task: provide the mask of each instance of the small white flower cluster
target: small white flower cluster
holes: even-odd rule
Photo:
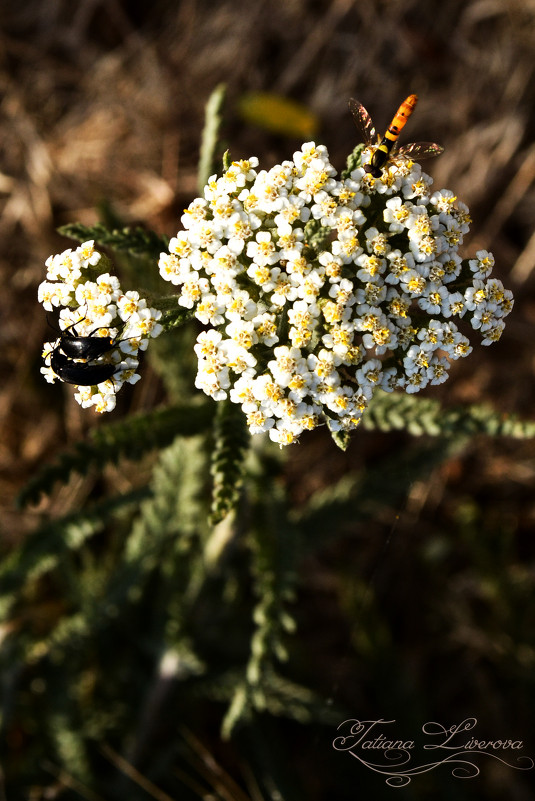
[[[162,327],[158,322],[162,312],[147,306],[147,302],[135,291],[122,292],[118,277],[101,271],[109,266],[108,260],[96,250],[92,241],[87,241],[75,250],[69,249],[60,254],[51,256],[46,262],[47,269],[46,280],[41,283],[38,290],[38,298],[48,312],[59,308],[59,326],[65,337],[106,337],[111,343],[105,352],[95,360],[68,358],[63,354],[62,362],[68,364],[68,370],[61,372],[77,374],[84,385],[78,385],[74,398],[83,407],[91,406],[98,412],[112,411],[115,406],[117,392],[125,382],[136,383],[140,377],[136,372],[139,363],[137,355],[139,350],[146,350],[150,338],[160,335]],[[61,348],[61,337],[44,345],[43,356],[46,366],[40,369],[48,382],[52,383],[57,379],[77,383],[54,372],[51,361],[54,351]],[[112,377],[88,387],[85,378],[99,373],[102,365],[116,365]]]
[[[218,180],[214,175],[205,188],[204,197],[194,200],[182,217],[183,229],[170,241],[169,252],[160,256],[160,275],[180,288],[178,304],[195,310],[195,316],[207,327],[197,338],[198,372],[195,385],[217,400],[227,398],[241,405],[252,433],[267,432],[281,446],[295,441],[302,431],[327,421],[332,430],[351,430],[357,425],[376,388],[390,391],[399,387],[410,393],[447,380],[450,360],[468,355],[472,349],[468,340],[452,319],[465,317],[489,345],[500,337],[505,316],[512,310],[512,294],[497,280],[488,279],[495,261],[487,251],[479,251],[474,259],[462,262],[457,251],[470,224],[468,209],[447,190],[431,193],[431,180],[416,163],[392,160],[377,179],[358,166],[347,179],[337,180],[325,147],[306,142],[293,158],[267,171],[256,171],[258,159],[234,162]]]

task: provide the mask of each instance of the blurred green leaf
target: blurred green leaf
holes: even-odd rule
[[[316,135],[319,128],[319,118],[304,105],[293,100],[276,94],[259,92],[243,95],[239,101],[238,108],[239,113],[243,120],[249,124],[255,125],[271,132],[287,136],[300,137],[307,139]]]

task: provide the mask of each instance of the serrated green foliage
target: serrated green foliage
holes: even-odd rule
[[[201,196],[210,176],[215,172],[216,152],[219,142],[219,134],[222,118],[221,112],[226,90],[225,84],[220,84],[212,91],[205,108],[205,122],[202,134],[199,163],[198,172],[198,189]]]
[[[56,482],[66,483],[73,472],[85,475],[92,469],[101,469],[107,464],[115,464],[122,459],[138,460],[149,451],[166,446],[179,434],[186,436],[192,436],[206,430],[210,423],[214,410],[213,404],[206,402],[190,405],[178,405],[155,410],[149,413],[132,416],[126,421],[107,425],[93,430],[87,441],[77,443],[72,450],[59,456],[56,462],[45,466],[36,474],[20,493],[17,500],[20,508],[39,500],[42,494],[49,494],[53,489]]]
[[[266,474],[258,460],[255,478],[255,490],[247,541],[251,554],[251,566],[253,586],[256,601],[253,611],[254,630],[250,642],[250,653],[243,677],[236,689],[223,723],[224,736],[229,737],[236,726],[241,725],[255,712],[269,711],[277,714],[271,707],[275,700],[272,690],[277,676],[276,664],[287,660],[285,639],[295,631],[295,622],[287,608],[295,599],[299,531],[289,521],[285,495],[276,482],[266,481]]]
[[[29,737],[26,782],[43,782],[38,766],[43,753],[110,801],[120,801],[127,793],[123,782],[95,770],[95,744],[111,741],[142,755],[160,726],[176,726],[176,716],[209,701],[227,705],[222,728],[225,737],[246,738],[258,731],[265,717],[284,717],[300,723],[336,725],[344,717],[302,683],[288,654],[301,653],[307,647],[296,634],[292,614],[300,560],[338,539],[362,536],[363,524],[400,507],[415,482],[427,479],[434,470],[465,447],[474,434],[497,430],[512,436],[529,436],[533,425],[504,419],[479,407],[443,411],[437,402],[386,394],[377,396],[369,410],[369,426],[443,435],[417,440],[369,461],[364,471],[348,473],[329,487],[313,493],[300,509],[292,508],[282,474],[286,453],[260,438],[254,438],[244,463],[235,456],[247,443],[236,434],[244,420],[232,420],[232,413],[242,411],[221,404],[217,448],[226,482],[243,473],[243,502],[213,530],[206,523],[210,505],[209,466],[215,443],[206,434],[215,406],[178,406],[96,431],[86,445],[85,460],[98,467],[99,459],[138,458],[151,445],[159,451],[149,488],[99,504],[84,512],[49,523],[4,562],[1,574],[3,619],[8,633],[0,651],[0,666],[5,676],[4,728],[0,736],[21,725],[26,733],[37,720],[37,732]],[[161,756],[161,771],[172,771],[176,751]],[[360,632],[359,649],[367,649],[370,626]],[[41,696],[18,687],[40,687]]]
[[[252,721],[253,711],[253,705],[250,697],[250,689],[246,681],[242,680],[239,684],[235,685],[230,704],[222,724],[222,735],[223,739],[229,739],[235,730],[239,725],[243,726]]]
[[[246,426],[245,417],[240,407],[228,400],[217,404],[217,412],[214,423],[214,440],[210,470],[213,481],[211,515],[212,526],[218,523],[238,504],[243,477],[244,463],[247,449],[251,438]]]
[[[174,329],[179,328],[192,319],[195,316],[193,310],[178,308],[177,309],[176,298],[171,298],[172,308],[168,308],[162,309],[163,304],[161,300],[153,301],[153,306],[163,311],[162,316],[159,321],[165,331],[170,331]]]
[[[438,400],[399,393],[378,393],[374,395],[362,420],[362,427],[370,429],[378,428],[383,431],[398,430],[406,430],[414,436],[423,435],[461,437],[468,435],[485,434],[489,436],[507,436],[519,439],[532,439],[535,435],[535,422],[520,420],[514,416],[497,413],[488,406],[480,405],[463,406],[444,408]]]
[[[90,541],[94,531],[90,526],[80,534],[74,530],[47,568],[50,586],[56,585],[56,598],[45,627],[32,625],[32,617],[43,612],[26,610],[27,622],[16,639],[9,638],[0,655],[2,670],[17,665],[32,665],[47,693],[47,709],[55,711],[39,724],[39,740],[48,756],[60,762],[80,782],[90,781],[90,740],[102,741],[108,730],[115,730],[136,708],[133,695],[127,707],[118,696],[108,697],[108,687],[120,687],[125,674],[144,674],[137,664],[124,663],[121,647],[130,649],[128,621],[140,616],[132,631],[139,664],[145,659],[143,652],[160,654],[162,669],[180,677],[182,681],[203,671],[202,661],[195,653],[188,636],[191,608],[202,586],[204,573],[203,543],[207,529],[202,523],[205,503],[205,459],[200,441],[177,439],[163,450],[154,471],[150,489],[128,536],[111,547],[112,535],[105,559],[97,556],[100,548]],[[35,708],[26,706],[25,695],[10,712],[5,706],[4,727],[15,721],[26,721],[27,713],[35,714]],[[151,704],[151,690],[144,679],[134,681],[125,693],[137,692]],[[150,601],[151,625],[146,629],[141,622]],[[68,520],[63,520],[63,532],[69,532]],[[26,593],[29,602],[40,595]],[[120,660],[115,659],[115,647],[119,648]],[[34,570],[33,580],[39,577],[39,570]],[[76,552],[76,561],[69,555],[70,551]]]
[[[133,228],[128,227],[109,229],[102,223],[97,223],[91,226],[87,226],[80,223],[70,223],[59,228],[58,232],[62,235],[81,242],[93,240],[99,245],[110,248],[115,251],[124,251],[139,257],[147,257],[157,261],[161,253],[167,251],[169,242],[167,237],[159,235],[152,231],[138,226]]]
[[[323,698],[308,688],[291,681],[267,667],[263,675],[262,693],[255,689],[245,679],[237,683],[235,675],[227,685],[232,691],[231,702],[222,725],[222,737],[229,740],[240,728],[250,732],[249,724],[257,719],[258,713],[265,711],[274,716],[296,721],[302,724],[321,724],[334,726],[342,720],[344,711],[327,706]],[[222,696],[218,694],[220,701]]]
[[[329,430],[333,441],[338,448],[343,451],[346,451],[351,441],[351,433],[346,431],[340,430],[333,430],[329,425]]]
[[[23,545],[8,555],[0,565],[0,617],[5,617],[11,605],[16,602],[17,596],[27,584],[34,582],[48,572],[60,565],[69,552],[73,553],[83,548],[88,540],[102,529],[111,517],[123,512],[130,507],[139,505],[150,493],[150,488],[142,488],[117,496],[109,497],[78,512],[46,523],[36,529]]]
[[[188,715],[197,721],[195,704],[207,699],[227,708],[222,725],[223,736],[243,737],[263,753],[260,763],[271,778],[267,749],[258,736],[262,718],[283,717],[301,724],[338,724],[344,715],[303,684],[288,654],[307,655],[291,613],[301,561],[339,539],[343,545],[368,531],[365,524],[390,514],[404,503],[416,481],[423,481],[478,434],[535,438],[535,423],[501,415],[483,406],[443,408],[437,400],[404,394],[376,393],[363,417],[362,428],[406,432],[429,439],[408,442],[310,495],[299,508],[293,508],[283,473],[283,453],[259,437],[250,440],[242,410],[229,402],[177,402],[190,397],[196,370],[193,346],[198,326],[186,326],[194,311],[178,307],[175,296],[149,299],[161,312],[165,334],[150,345],[154,363],[173,405],[100,428],[34,477],[20,495],[19,505],[31,503],[76,472],[82,475],[128,459],[135,464],[151,451],[155,452],[150,484],[119,496],[107,497],[81,511],[44,523],[0,564],[1,667],[3,676],[0,738],[0,755],[9,782],[19,769],[26,788],[41,787],[43,756],[70,774],[86,797],[117,801],[141,799],[130,783],[103,770],[101,746],[112,740],[139,762],[156,742],[158,754],[151,770],[174,771],[177,720]],[[116,252],[134,287],[157,284],[156,262],[168,239],[139,227],[126,228],[106,205],[107,225],[67,225],[59,232],[79,241],[92,240]],[[349,562],[345,603],[366,612],[366,625],[360,625],[357,640],[361,654],[381,640],[386,653],[389,636],[379,606],[356,597],[371,589]],[[224,87],[218,86],[208,101],[199,168],[199,192],[215,170]],[[532,587],[528,571],[511,576],[510,586],[493,576],[488,580],[496,597],[504,590],[511,607]],[[325,248],[329,233],[317,220],[305,225],[305,240],[311,256]],[[364,145],[358,145],[349,157],[342,179],[360,165]],[[345,451],[356,433],[331,432],[336,445]],[[1,752],[22,737],[24,745],[14,761]],[[464,508],[462,526],[469,530],[475,512]],[[223,170],[232,165],[229,151],[223,154]],[[160,748],[162,730],[169,741],[165,754]],[[280,339],[286,339],[288,319],[281,322]]]
[[[310,723],[332,725],[338,724],[341,719],[342,710],[333,708],[326,704],[323,698],[309,689],[287,679],[274,671],[267,669],[264,674],[265,694],[265,707],[272,715],[297,721],[303,724]]]
[[[229,169],[232,163],[232,161],[231,154],[229,149],[227,149],[224,153],[222,159],[223,171],[225,171]]]
[[[385,431],[405,430],[414,436],[450,437],[455,438],[482,434],[490,436],[507,436],[519,439],[529,439],[535,436],[535,422],[519,420],[513,416],[500,414],[485,405],[475,405],[444,408],[438,400],[400,392],[388,393],[378,391],[372,398],[360,423],[363,428]],[[355,433],[331,432],[334,441],[342,450],[346,450]]]
[[[322,226],[319,220],[311,220],[306,223],[304,230],[304,237],[306,245],[314,250],[315,253],[317,254],[324,250],[327,242],[332,233],[331,229],[325,226]]]
[[[341,175],[342,181],[350,177],[352,171],[361,166],[362,153],[365,148],[365,144],[358,144],[354,149],[347,159],[346,168],[342,171]]]
[[[198,438],[189,442],[178,436],[173,443],[162,451],[153,472],[150,498],[143,503],[124,546],[124,554],[120,568],[116,571],[113,584],[108,593],[107,602],[112,608],[120,610],[126,602],[139,600],[150,577],[156,571],[164,579],[160,586],[161,601],[167,610],[173,612],[174,624],[167,620],[163,628],[171,638],[169,645],[178,646],[180,628],[179,621],[183,619],[184,608],[189,603],[203,571],[202,546],[207,528],[202,523],[205,489],[205,458]]]

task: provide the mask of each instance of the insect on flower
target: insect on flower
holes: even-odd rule
[[[91,363],[75,361],[64,355],[59,349],[58,344],[51,353],[50,362],[50,366],[54,372],[63,382],[80,386],[96,386],[101,383],[112,378],[117,370],[117,365],[110,363]]]
[[[67,357],[71,359],[83,359],[89,361],[96,359],[112,350],[117,344],[111,337],[94,336],[94,331],[100,330],[99,328],[95,329],[87,335],[81,336],[76,333],[70,333],[74,326],[83,321],[83,317],[77,322],[71,324],[64,329],[59,331],[60,335],[58,342],[55,349],[60,348]]]
[[[117,392],[127,383],[133,386],[140,378],[138,372],[140,351],[145,351],[149,342],[164,330],[159,321],[163,313],[158,309],[149,307],[147,300],[134,290],[122,291],[118,277],[107,271],[112,265],[94,247],[94,241],[86,241],[75,250],[69,249],[46,260],[46,279],[39,285],[38,298],[48,313],[59,309],[59,328],[48,321],[56,333],[56,340],[45,343],[42,355],[45,364],[39,370],[47,382],[53,383],[57,380],[77,386],[73,399],[84,408],[92,407],[99,413],[113,411]]]
[[[407,97],[400,106],[382,139],[376,133],[371,117],[362,104],[353,99],[349,99],[349,106],[355,122],[367,146],[372,149],[372,156],[370,162],[364,166],[365,171],[376,178],[381,176],[383,167],[390,161],[420,160],[438,156],[443,152],[444,148],[434,143],[427,142],[412,143],[397,149],[397,140],[408,119],[415,109],[418,99],[417,95],[413,94]]]
[[[93,386],[112,378],[117,370],[117,364],[105,361],[101,362],[95,361],[113,350],[118,343],[109,337],[94,336],[94,331],[84,337],[70,332],[77,323],[74,323],[62,330],[56,344],[48,355],[51,368],[63,382],[83,386]]]

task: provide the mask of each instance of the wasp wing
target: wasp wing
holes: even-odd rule
[[[417,143],[413,143],[403,146],[396,152],[396,156],[399,156],[416,160],[421,160],[426,159],[440,155],[444,151],[443,147],[437,144],[429,142],[421,142]]]
[[[355,123],[361,134],[364,141],[367,145],[373,145],[377,144],[377,136],[371,117],[363,105],[352,98],[349,101],[349,107]]]

